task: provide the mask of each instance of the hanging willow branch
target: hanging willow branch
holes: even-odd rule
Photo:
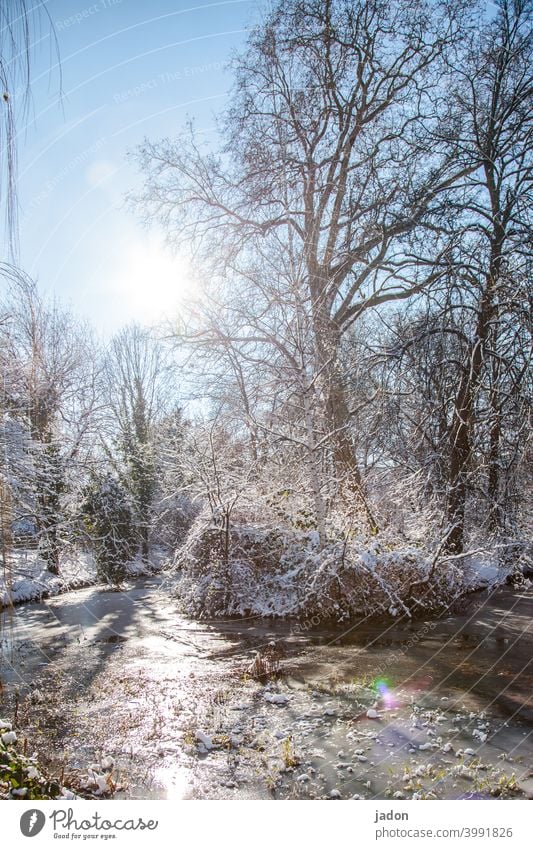
[[[0,204],[4,207],[7,247],[9,259],[15,262],[18,252],[17,148],[17,125],[26,121],[31,101],[31,59],[34,45],[49,38],[57,60],[52,67],[58,67],[60,76],[59,87],[61,91],[61,77],[58,46],[53,24],[43,1],[29,7],[26,0],[3,0],[0,4]],[[43,20],[49,28],[47,36],[40,33]]]

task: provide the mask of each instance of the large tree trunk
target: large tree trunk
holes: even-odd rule
[[[148,565],[149,561],[149,528],[148,523],[143,522],[141,526],[141,557],[143,564]]]
[[[321,385],[324,402],[324,415],[335,472],[337,493],[344,505],[361,514],[372,533],[377,533],[378,527],[368,502],[363,480],[350,430],[350,417],[338,355],[340,342],[340,337],[330,318],[321,314],[315,314],[315,335],[318,365],[321,376]]]
[[[306,378],[304,380],[301,394],[304,413],[306,432],[306,441],[308,452],[309,471],[315,517],[319,537],[320,547],[324,545],[326,538],[326,507],[322,491],[323,479],[320,454],[317,448],[315,421],[309,395],[309,389]]]
[[[467,489],[467,474],[471,448],[470,441],[470,433],[472,413],[472,405],[470,380],[467,376],[456,400],[454,411],[454,420],[451,433],[451,443],[447,505],[447,516],[451,527],[446,542],[446,551],[454,553],[461,553],[464,546],[465,512]]]
[[[450,459],[447,504],[447,515],[450,526],[445,548],[449,553],[462,553],[464,546],[466,501],[468,489],[467,481],[472,449],[472,433],[475,415],[475,396],[479,387],[486,358],[486,349],[495,309],[494,304],[494,296],[501,265],[501,247],[503,243],[504,234],[501,228],[493,238],[489,271],[478,309],[476,326],[472,342],[469,347],[458,392],[455,401],[450,443]]]
[[[498,369],[493,376],[493,384],[490,395],[491,417],[491,423],[489,439],[488,475],[489,521],[489,527],[491,531],[499,531],[503,529],[503,513],[500,501],[500,465],[501,461],[500,450],[501,433],[502,429],[501,412],[498,401]]]

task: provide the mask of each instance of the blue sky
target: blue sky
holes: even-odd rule
[[[39,281],[40,290],[58,295],[107,336],[129,320],[153,323],[175,311],[190,285],[184,258],[171,256],[163,247],[163,234],[155,228],[147,234],[124,206],[124,193],[138,185],[141,177],[126,156],[146,136],[152,139],[176,135],[189,116],[196,116],[198,129],[214,134],[213,114],[223,108],[231,80],[223,65],[244,44],[247,28],[258,18],[258,0],[232,0],[215,3],[190,0],[94,0],[50,0],[45,4],[55,27],[60,50],[63,96],[59,98],[59,79],[47,26],[33,48],[32,107],[26,125],[19,124],[19,180],[21,266]]]

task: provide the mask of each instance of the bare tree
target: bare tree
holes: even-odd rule
[[[470,22],[463,3],[441,6],[417,1],[388,3],[339,0],[293,0],[278,6],[251,35],[247,52],[236,61],[233,102],[222,121],[227,143],[218,156],[204,150],[192,130],[189,138],[145,144],[139,158],[147,180],[140,199],[148,218],[158,217],[166,227],[170,240],[192,240],[203,257],[210,256],[211,268],[230,279],[249,278],[250,255],[287,252],[293,272],[292,289],[302,295],[300,305],[310,320],[315,370],[309,379],[318,386],[340,493],[354,497],[373,530],[377,526],[365,493],[357,452],[357,436],[350,428],[350,415],[339,351],[344,334],[366,310],[410,297],[447,274],[449,249],[434,225],[443,193],[473,168],[454,138],[436,133],[443,119],[439,86],[444,84]],[[423,224],[433,225],[421,236],[418,228]]]
[[[496,522],[501,423],[498,377],[502,364],[501,351],[505,346],[505,325],[510,317],[522,324],[530,279],[530,223],[532,166],[531,159],[533,93],[531,23],[532,4],[528,0],[500,0],[496,17],[472,44],[469,61],[456,70],[458,81],[456,97],[462,117],[458,132],[459,143],[477,166],[466,180],[466,194],[453,205],[459,217],[461,248],[457,258],[457,275],[469,293],[472,315],[462,371],[455,397],[452,429],[447,510],[451,527],[448,544],[450,549],[460,552],[463,546],[467,477],[471,460],[476,395],[481,387],[488,359],[493,373],[490,400],[492,411],[489,487],[491,491],[493,517]]]

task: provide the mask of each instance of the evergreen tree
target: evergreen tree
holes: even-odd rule
[[[125,576],[127,561],[132,557],[135,547],[135,538],[131,505],[126,494],[117,480],[112,474],[108,473],[102,476],[95,476],[85,490],[82,511],[85,524],[94,542],[97,571],[100,578],[113,585],[119,585]]]

